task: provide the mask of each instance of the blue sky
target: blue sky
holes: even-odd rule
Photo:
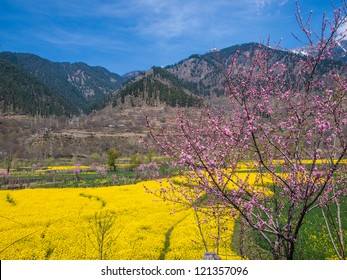
[[[135,70],[146,70],[153,66],[163,66],[175,63],[193,54],[202,54],[214,47],[221,49],[232,45],[250,42],[258,42],[271,36],[271,43],[280,41],[283,47],[290,49],[302,45],[292,37],[291,32],[301,35],[296,23],[295,14],[296,9],[294,0],[182,0],[33,0],[0,0],[0,51],[26,52],[35,54],[53,61],[76,62],[82,61],[92,65],[102,66],[115,73],[122,74]],[[325,11],[331,16],[332,9],[331,0],[299,0],[302,13],[306,16],[313,10],[312,26],[319,30],[319,23]],[[334,0],[338,4],[340,0]]]

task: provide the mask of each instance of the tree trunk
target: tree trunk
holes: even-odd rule
[[[245,234],[246,230],[246,223],[242,216],[241,219],[240,224],[240,228],[239,245],[239,249],[240,255],[243,259],[245,256],[244,247],[244,243],[246,238]]]

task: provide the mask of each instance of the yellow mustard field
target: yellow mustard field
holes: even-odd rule
[[[33,189],[10,191],[4,190],[0,192],[0,259],[76,259],[80,260],[89,259],[118,259],[122,260],[133,259],[146,259],[150,260],[161,259],[201,259],[205,250],[201,240],[193,211],[184,209],[170,202],[164,202],[152,194],[146,192],[144,185],[150,189],[160,188],[159,183],[154,181],[149,181],[132,185],[92,188]],[[103,236],[101,226],[103,217],[115,217],[111,228],[105,231]],[[220,253],[224,259],[240,259],[227,245]],[[231,220],[229,226],[232,232],[234,224]],[[99,247],[102,242],[102,253]]]

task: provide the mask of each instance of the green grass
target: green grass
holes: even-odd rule
[[[299,237],[297,241],[294,259],[301,260],[317,260],[336,259],[337,257],[331,241],[329,237],[327,228],[320,208],[316,208],[308,213],[300,230]],[[273,259],[272,255],[267,244],[258,232],[250,230],[248,226],[245,235],[243,246],[243,251],[247,258],[252,259]],[[341,202],[341,210],[342,226],[344,234],[345,243],[344,245],[347,252],[347,198],[343,198]],[[241,225],[240,218],[236,222],[231,245],[234,250],[240,254]],[[330,220],[330,226],[334,220],[335,225],[336,224],[337,210],[335,205],[330,208],[333,219]],[[332,229],[335,243],[337,244],[337,236]]]
[[[329,237],[327,228],[320,208],[317,208],[308,214],[307,218],[302,228],[301,236],[298,242],[298,249],[296,253],[296,259],[332,259],[336,258],[336,255]],[[347,250],[347,204],[347,198],[343,198],[341,202],[341,212],[342,226],[344,234],[345,244],[345,250]],[[337,237],[336,233],[333,229],[333,223],[337,224],[336,215],[337,217],[337,208],[333,205],[330,210],[332,215],[329,223],[334,240],[337,245]]]
[[[12,206],[16,206],[16,202],[10,194],[7,194],[6,197],[6,201],[12,205]]]
[[[6,184],[0,180],[0,187],[3,189],[20,188],[24,188],[28,187],[33,188],[50,188],[73,187],[94,187],[116,185],[122,185],[127,184],[136,183],[140,180],[135,178],[133,171],[122,170],[115,172],[108,172],[105,176],[97,173],[91,173],[82,171],[77,177],[72,171],[56,172],[50,172],[40,173],[24,171],[23,172],[17,171],[12,173]]]

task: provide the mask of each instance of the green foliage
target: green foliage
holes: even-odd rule
[[[129,160],[129,162],[133,168],[137,167],[141,164],[145,162],[145,156],[141,154],[136,154],[132,156]]]
[[[109,99],[111,93],[122,85],[124,80],[121,76],[110,72],[104,68],[100,67],[91,67],[84,63],[62,63],[52,62],[32,54],[1,52],[0,59],[15,65],[23,72],[19,76],[23,75],[23,73],[30,74],[36,77],[36,80],[40,82],[41,86],[37,85],[38,91],[44,85],[45,91],[49,91],[66,102],[73,110],[76,115],[80,111],[89,112],[96,109],[101,109]],[[91,94],[85,95],[86,91]],[[85,79],[81,79],[82,74]]]
[[[120,98],[121,103],[125,103],[125,97],[129,95],[132,103],[132,97],[144,99],[147,106],[155,106],[158,102],[158,101],[172,107],[188,107],[199,106],[202,104],[202,100],[188,91],[193,92],[192,88],[196,89],[196,87],[191,83],[180,80],[175,76],[163,68],[153,67],[153,74],[144,77],[132,83],[127,84],[118,94],[115,98]],[[113,101],[113,105],[117,105],[117,100]]]
[[[12,205],[13,206],[17,205],[16,204],[15,200],[13,198],[10,194],[7,194],[6,199],[6,201]]]
[[[298,241],[298,249],[296,253],[296,259],[307,259],[311,260],[326,259],[337,259],[333,245],[330,239],[328,229],[321,211],[326,211],[326,207],[314,209],[308,216],[307,220],[303,227],[301,237]],[[326,215],[328,218],[328,222],[332,235],[335,244],[339,244],[338,239],[336,234],[338,230],[337,226],[339,222],[337,220],[337,212],[336,205],[332,204],[329,208],[329,210]],[[341,202],[341,224],[344,237],[347,233],[347,199],[343,198]],[[346,251],[347,249],[345,244],[341,244]]]
[[[101,197],[93,195],[89,195],[82,193],[78,194],[82,197],[83,197],[87,198],[91,200],[91,199],[95,199],[95,200],[100,202],[102,207],[102,208],[106,206],[106,201],[104,201]]]
[[[120,156],[120,152],[113,148],[112,148],[107,151],[108,156],[107,161],[107,165],[111,167],[110,168],[114,170],[115,172],[116,170],[116,161],[119,156]]]
[[[131,168],[132,170],[137,167],[141,164],[153,162],[153,156],[154,158],[153,151],[150,151],[146,154],[135,154],[129,159],[129,163],[131,166]]]
[[[314,260],[337,259],[333,246],[329,237],[327,228],[324,221],[320,208],[316,208],[307,215],[306,223],[303,226],[301,234],[297,242],[297,247],[295,253],[294,259],[301,260]],[[245,255],[250,259],[272,259],[271,249],[265,241],[261,237],[260,233],[253,230],[247,227],[242,230],[241,225],[241,218],[238,218],[235,224],[234,232],[232,240],[232,246],[236,252],[237,252],[241,255]],[[342,214],[342,228],[345,235],[347,232],[347,206],[346,199],[345,197],[342,204],[341,202],[343,216]],[[331,206],[332,217],[336,216],[337,211],[335,206]],[[333,236],[337,245],[336,228]],[[331,223],[336,225],[339,222],[330,220]],[[244,240],[242,246],[240,246],[240,240]]]
[[[95,152],[91,154],[90,157],[91,162],[100,162],[101,159],[101,155],[99,153]]]
[[[68,115],[73,113],[77,109],[71,104],[70,104],[55,92],[31,74],[25,72],[11,63],[0,59],[0,113],[15,113],[31,115],[41,115],[45,116],[50,115]]]

